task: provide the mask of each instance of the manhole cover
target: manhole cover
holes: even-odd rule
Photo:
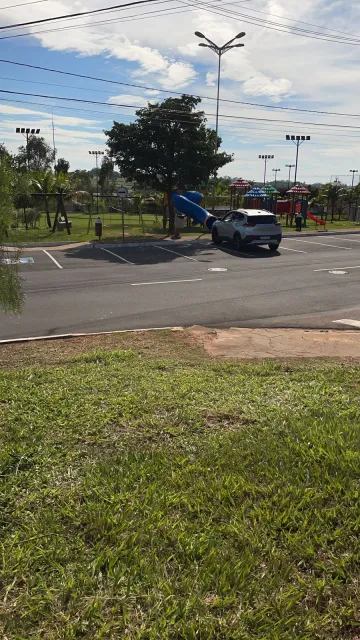
[[[215,272],[225,272],[228,270],[225,268],[209,268],[208,271]]]
[[[329,273],[336,275],[343,275],[348,273],[347,271],[343,270],[330,270]]]

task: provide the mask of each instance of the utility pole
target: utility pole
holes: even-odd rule
[[[274,172],[275,172],[275,188],[276,190],[277,178],[277,173],[282,169],[275,169],[275,168],[271,170]]]
[[[305,141],[310,141],[311,137],[302,135],[301,136],[297,135],[286,135],[286,140],[291,140],[296,146],[296,155],[295,168],[294,185],[295,187],[297,180],[298,158],[299,150],[299,146]]]
[[[243,43],[235,44],[231,44],[237,39],[243,38],[246,34],[243,32],[239,33],[233,38],[222,46],[218,46],[204,35],[204,34],[196,30],[195,34],[198,38],[205,39],[209,44],[201,43],[197,46],[210,48],[218,57],[217,91],[216,113],[215,128],[215,145],[214,154],[217,155],[218,147],[218,124],[219,116],[220,86],[221,64],[221,59],[222,55],[234,48],[244,47]],[[212,192],[212,212],[214,215],[215,205],[216,186],[215,183],[217,173],[215,169],[214,174],[214,180]]]
[[[56,155],[55,136],[55,130],[54,123],[53,108],[52,110],[52,130],[53,146],[53,150],[54,168],[54,173],[56,173]]]
[[[29,138],[29,134],[32,135],[37,135],[40,133],[40,129],[33,129],[21,127],[22,128],[18,127],[16,129],[16,133],[21,134],[26,138],[26,145],[27,165],[28,172],[30,168],[30,159]]]
[[[274,159],[274,155],[259,155],[259,159],[260,159],[264,160],[264,187],[266,184],[266,179],[267,161],[270,159]]]
[[[103,151],[89,151],[90,156],[91,155],[95,155],[96,160],[97,180],[97,216],[99,216],[99,181],[98,162],[98,156],[100,155],[104,155],[105,152]]]
[[[349,203],[349,217],[350,219],[351,208],[353,192],[354,181],[355,173],[358,173],[358,170],[356,170],[352,169],[351,171],[350,169],[350,173],[352,173],[352,178],[351,191]]]
[[[288,190],[290,189],[291,179],[291,170],[294,166],[295,168],[295,164],[286,164],[285,166],[289,168],[288,185]]]

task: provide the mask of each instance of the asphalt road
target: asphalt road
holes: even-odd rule
[[[278,253],[272,253],[266,248],[249,249],[239,254],[226,245],[215,247],[210,241],[205,244],[180,243],[176,246],[131,248],[119,247],[109,249],[91,248],[26,249],[22,254],[30,263],[21,265],[26,301],[24,312],[19,318],[0,314],[0,339],[158,327],[202,325],[214,327],[263,327],[348,328],[360,325],[360,235],[334,235],[329,234],[312,237],[298,236],[284,239]],[[335,270],[347,273],[330,273]]]

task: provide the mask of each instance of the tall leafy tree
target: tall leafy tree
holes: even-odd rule
[[[215,141],[220,147],[221,139],[216,139],[215,131],[207,127],[206,119],[203,112],[195,110],[201,101],[199,98],[184,95],[180,98],[169,98],[160,103],[151,104],[136,112],[137,120],[130,124],[114,122],[112,129],[104,132],[108,137],[108,143],[110,154],[114,159],[123,177],[137,182],[140,186],[147,185],[153,188],[167,192],[170,212],[170,231],[174,231],[174,213],[171,202],[171,194],[175,188],[198,188],[206,185],[211,175],[232,160],[231,156],[225,152],[215,153]]]
[[[20,313],[23,302],[23,297],[20,278],[17,263],[11,263],[4,246],[6,242],[7,234],[7,230],[13,219],[13,186],[14,174],[10,160],[3,155],[0,158],[0,307],[7,312],[12,313]]]
[[[102,193],[111,192],[114,186],[115,179],[114,178],[114,164],[112,159],[108,156],[104,156],[100,167],[99,174],[99,179],[98,177],[100,192]]]
[[[19,168],[28,169],[32,171],[44,171],[49,170],[53,162],[54,156],[53,148],[45,142],[45,138],[34,135],[30,135],[28,139],[28,144],[20,146],[18,151],[17,160]]]
[[[57,176],[58,174],[63,173],[67,174],[68,173],[70,168],[70,164],[67,160],[63,158],[59,158],[56,163],[55,168],[55,172]]]

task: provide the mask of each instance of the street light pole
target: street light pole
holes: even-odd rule
[[[290,189],[291,179],[291,170],[294,166],[295,168],[295,164],[286,164],[285,166],[289,168],[288,185],[288,190]]]
[[[355,173],[358,173],[358,170],[356,170],[352,169],[351,171],[350,169],[350,173],[352,173],[352,178],[351,191],[349,205],[349,216],[350,218],[352,200],[353,192],[354,181]]]
[[[264,160],[264,187],[266,184],[266,179],[267,161],[270,159],[274,159],[274,155],[259,155],[259,159],[260,159]]]
[[[286,140],[291,140],[296,146],[296,155],[295,168],[294,185],[296,185],[297,178],[298,160],[299,146],[305,141],[310,141],[311,137],[302,135],[301,136],[297,135],[286,135]]]
[[[218,130],[219,112],[220,90],[221,64],[221,58],[223,54],[232,49],[242,47],[245,45],[241,43],[237,44],[231,44],[237,39],[239,39],[245,36],[245,32],[238,33],[236,36],[222,46],[217,45],[200,32],[196,30],[195,34],[198,38],[205,39],[208,44],[203,43],[199,43],[199,46],[210,48],[218,57],[217,91],[216,111],[215,128],[215,144],[214,155],[217,156],[218,144]],[[212,192],[212,212],[214,215],[215,207],[215,201],[216,187],[215,183],[217,172],[214,168],[214,180]]]
[[[26,139],[26,150],[27,162],[27,166],[28,172],[30,169],[30,159],[29,140],[29,134],[32,135],[37,135],[40,133],[40,129],[33,129],[21,127],[16,127],[16,133],[24,135]]]
[[[282,169],[275,169],[275,168],[271,170],[274,172],[275,172],[275,188],[276,190],[277,178],[277,173]]]
[[[96,160],[97,186],[97,217],[99,214],[99,183],[98,164],[98,156],[100,155],[104,155],[105,152],[101,151],[89,151],[90,156],[91,155],[95,155]]]

